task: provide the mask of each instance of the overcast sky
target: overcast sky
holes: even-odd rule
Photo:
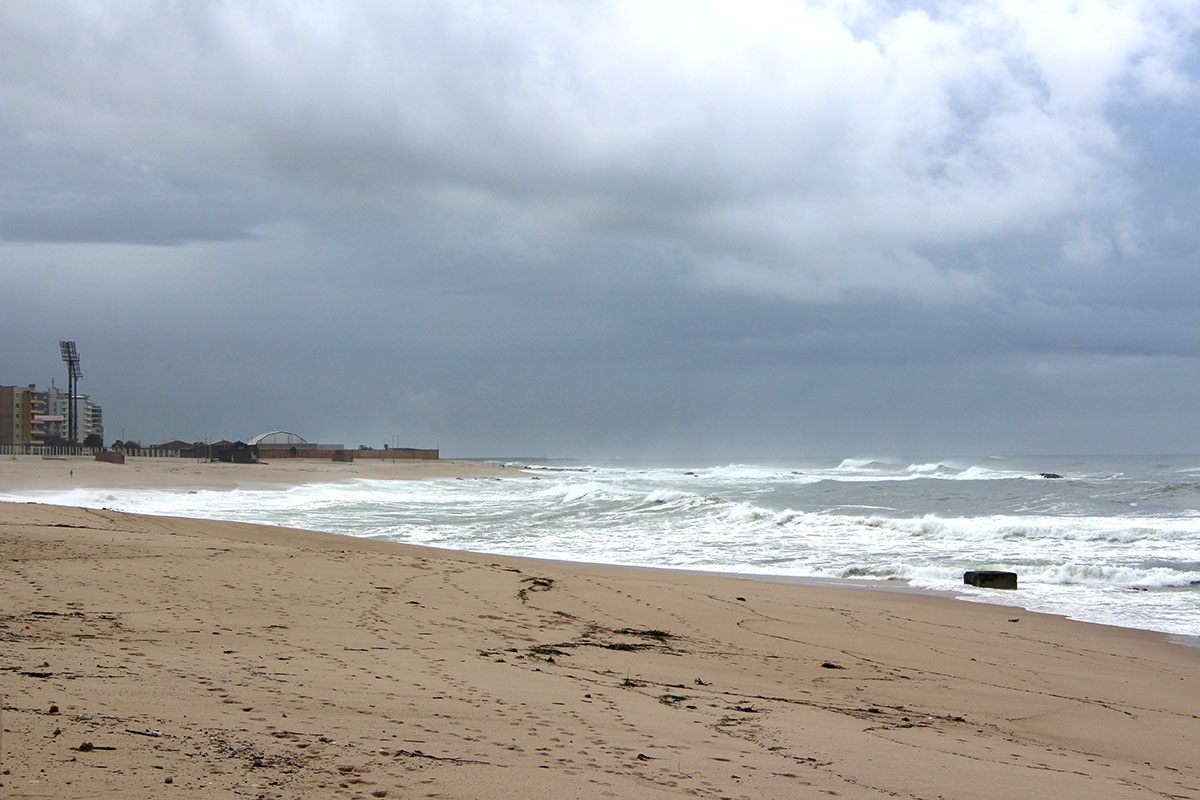
[[[441,447],[444,455],[695,456],[718,459],[798,455],[1200,452],[1200,3],[1194,0],[701,2],[117,2],[40,0],[0,6],[0,384],[66,384],[57,341],[74,338],[82,358],[82,389],[105,408],[106,439],[241,438],[280,428],[326,443]]]

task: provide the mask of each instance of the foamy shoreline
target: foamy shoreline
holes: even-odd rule
[[[951,796],[959,798],[1188,796],[1200,793],[1200,657],[1157,634],[906,592],[872,592],[664,570],[619,568],[457,552],[282,528],[26,503],[1,503],[0,589],[8,600],[0,621],[0,689],[4,696],[4,797],[158,796],[187,789],[189,796],[336,797],[528,797],[532,788],[562,797],[634,797]]]
[[[129,458],[124,466],[101,463],[84,457],[13,456],[20,467],[14,471],[11,464],[0,463],[0,493],[25,493],[36,502],[41,502],[36,493],[43,490],[49,493],[78,488],[110,488],[182,491],[208,489],[268,488],[285,490],[299,485],[329,483],[351,480],[421,480],[443,478],[528,478],[529,472],[517,466],[500,466],[487,462],[464,460],[363,462],[352,464],[337,464],[324,460],[263,462],[255,465],[237,465],[191,459]],[[700,570],[652,565],[627,565],[596,561],[576,561],[561,559],[540,559],[548,563],[675,572],[684,575],[708,575],[802,586],[905,592],[948,598],[961,598],[958,593],[917,587],[904,580],[876,581],[861,579],[777,575],[729,570]],[[459,549],[443,548],[450,552],[465,552]]]
[[[590,508],[585,515],[559,517],[588,495],[620,497],[619,511],[629,520],[646,504],[662,502],[670,517],[688,524],[689,502],[707,504],[724,499],[726,486],[695,495],[683,484],[664,489],[630,487],[593,481],[590,477],[555,480],[542,472],[476,461],[368,461],[346,464],[317,460],[282,460],[256,465],[219,464],[193,460],[138,458],[123,466],[93,462],[89,459],[23,457],[0,462],[0,499],[37,501],[162,515],[234,520],[428,544],[455,551],[503,553],[517,557],[548,558],[570,563],[688,571],[798,584],[916,592],[1062,615],[1071,619],[1161,632],[1195,645],[1194,625],[1175,615],[1186,595],[1155,601],[1155,595],[1115,591],[1110,598],[1058,591],[1052,584],[1039,584],[1036,572],[1020,594],[961,588],[960,572],[930,580],[898,575],[885,580],[839,577],[817,558],[815,571],[793,575],[758,570],[753,555],[756,542],[740,539],[750,550],[707,558],[701,549],[683,558],[659,558],[659,552],[626,548],[629,533],[605,507]],[[837,519],[821,519],[794,533],[813,537],[812,553],[832,545],[825,531],[840,530]],[[719,514],[731,514],[734,523],[772,513],[740,502],[736,495]],[[724,532],[698,529],[694,541],[723,538]],[[421,487],[386,486],[387,481],[431,480]],[[660,527],[647,528],[646,542],[671,532]],[[958,520],[966,543],[974,540],[966,520]],[[855,568],[873,564],[871,552],[863,552]],[[567,530],[578,532],[565,547],[558,533]],[[1003,559],[1007,544],[983,558]],[[22,483],[29,488],[5,492],[5,483]],[[898,520],[901,531],[925,522]],[[785,528],[779,523],[762,531],[768,537]],[[449,479],[484,481],[471,484],[444,482]],[[789,510],[779,516],[805,516]],[[244,490],[235,497],[225,490]],[[38,483],[56,488],[31,488]]]

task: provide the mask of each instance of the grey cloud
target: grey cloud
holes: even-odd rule
[[[98,393],[119,399],[129,419],[154,419],[161,400],[177,417],[154,422],[161,437],[195,435],[215,417],[245,429],[301,425],[338,439],[338,428],[390,432],[399,416],[425,444],[479,449],[713,447],[738,436],[786,448],[883,438],[953,442],[986,428],[996,444],[1026,423],[1023,403],[1087,406],[1111,422],[1130,409],[1123,373],[1188,391],[1178,365],[1196,354],[1197,96],[1199,7],[1190,2],[1061,6],[873,2],[792,4],[769,13],[714,5],[681,18],[661,4],[254,4],[79,4],[63,1],[0,8],[0,238],[0,272],[6,283],[0,334],[23,345],[0,353],[1,380],[44,379],[33,340],[75,327]],[[1149,440],[1167,441],[1167,407],[1139,417]],[[153,373],[161,397],[125,387],[116,374]],[[773,436],[800,408],[822,428]],[[1087,433],[1061,412],[1056,419],[1078,443]],[[1042,441],[1042,431],[1013,434],[1011,446]]]
[[[933,16],[913,11],[881,18],[857,38],[829,14],[802,13],[780,32],[735,25],[720,41],[712,34],[736,19],[714,19],[694,30],[655,29],[653,41],[644,39],[619,12],[590,12],[547,3],[534,13],[500,6],[470,15],[423,3],[372,13],[327,3],[304,15],[282,16],[260,7],[120,9],[103,25],[65,15],[70,35],[50,38],[10,14],[9,24],[38,39],[14,57],[8,103],[76,146],[94,140],[98,147],[169,163],[207,159],[233,183],[265,177],[334,199],[341,193],[442,195],[457,188],[502,203],[555,205],[584,227],[644,224],[669,239],[708,234],[738,254],[745,239],[764,239],[836,285],[838,275],[804,257],[807,244],[860,245],[900,272],[905,263],[890,256],[925,243],[978,239],[1041,224],[1088,204],[1122,202],[1096,187],[1119,185],[1122,143],[1102,114],[1116,82],[1150,57],[1168,74],[1174,55],[1152,11],[1111,12],[1092,27],[1103,33],[1119,22],[1134,32],[1102,40],[1075,59],[1061,57],[1053,43],[1029,35],[1028,21],[1015,16],[989,31],[991,43],[980,51],[971,39],[997,20],[964,13]],[[784,284],[788,267],[771,266]]]

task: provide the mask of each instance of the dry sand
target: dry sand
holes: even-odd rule
[[[723,577],[587,566],[458,553],[293,530],[40,505],[0,503],[0,642],[2,797],[498,798],[703,797],[1107,798],[1200,797],[1200,652],[1151,634],[921,595],[773,584]]]
[[[421,479],[451,477],[476,477],[521,474],[515,470],[482,462],[454,460],[361,460],[345,464],[313,459],[278,459],[255,464],[237,464],[201,461],[196,459],[129,457],[124,465],[99,462],[87,457],[0,456],[0,492],[37,489],[167,487],[231,488],[243,484],[283,484],[287,485],[357,479]]]

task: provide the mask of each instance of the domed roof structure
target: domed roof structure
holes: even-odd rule
[[[294,433],[283,431],[273,431],[258,435],[251,439],[247,444],[254,445],[275,445],[290,446],[307,444],[306,440]]]

